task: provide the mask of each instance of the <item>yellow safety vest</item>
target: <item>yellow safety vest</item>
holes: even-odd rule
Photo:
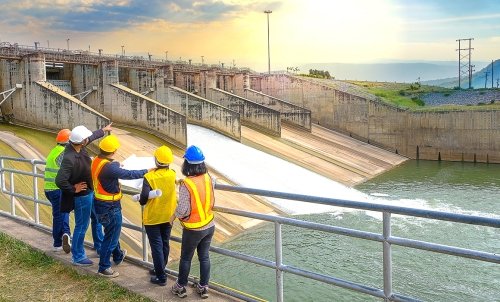
[[[195,229],[200,228],[208,224],[213,220],[214,216],[212,209],[214,205],[214,195],[212,181],[208,173],[193,177],[186,177],[183,181],[190,194],[191,206],[191,213],[186,219],[180,219],[182,225],[187,229]]]
[[[170,169],[161,168],[150,172],[146,173],[144,177],[148,182],[152,190],[160,189],[162,192],[161,196],[148,200],[144,208],[143,215],[143,225],[154,225],[164,223],[169,221],[175,210],[177,205],[177,202],[175,186],[176,172]]]
[[[48,191],[55,190],[59,189],[55,183],[55,179],[60,168],[56,161],[60,154],[64,151],[65,147],[61,145],[56,145],[51,151],[47,157],[45,169],[44,174],[44,190]]]

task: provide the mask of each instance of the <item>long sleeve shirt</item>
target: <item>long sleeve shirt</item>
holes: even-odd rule
[[[184,182],[181,182],[180,186],[179,187],[178,204],[174,215],[178,218],[181,219],[186,218],[190,215],[191,211],[191,201],[190,194]],[[203,230],[207,229],[215,225],[215,223],[213,219],[211,222],[204,226],[196,230],[200,231]],[[215,179],[211,177],[212,181],[212,188],[214,188],[215,184]]]
[[[61,212],[70,212],[74,207],[74,196],[84,196],[94,191],[93,188],[90,165],[91,167],[91,159],[88,154],[85,145],[78,153],[70,142],[65,148],[64,155],[57,175],[55,180],[56,184],[61,190],[62,194],[61,201]],[[88,144],[93,141],[104,136],[104,131],[100,129],[93,132],[93,133],[88,139]],[[74,185],[81,182],[85,182],[88,188],[76,194]]]

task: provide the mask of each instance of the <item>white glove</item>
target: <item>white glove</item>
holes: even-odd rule
[[[155,189],[157,190],[152,190],[149,192],[148,199],[152,199],[158,197],[160,197],[162,195],[162,191],[159,189]],[[132,196],[133,201],[139,201],[140,197],[140,194],[137,194]]]

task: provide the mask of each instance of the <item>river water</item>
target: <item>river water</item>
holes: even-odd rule
[[[410,161],[353,189],[345,187],[287,162],[281,167],[283,161],[256,150],[246,150],[246,146],[224,138],[203,128],[189,127],[188,132],[189,143],[201,145],[206,155],[209,164],[244,186],[290,192],[397,205],[458,213],[500,218],[500,165],[444,162]],[[393,291],[401,294],[428,301],[500,301],[500,265],[401,247],[393,246]],[[378,288],[383,288],[382,244],[375,242],[292,227],[283,225],[283,263]],[[392,234],[396,236],[494,253],[500,253],[500,230],[489,227],[475,226],[394,215],[392,221]],[[273,270],[211,253],[212,265],[211,281],[220,283],[271,301],[275,301],[275,274]],[[279,201],[279,206],[289,211],[295,218],[349,228],[378,233],[382,232],[381,214],[372,212],[348,210],[337,208]],[[285,301],[380,301],[380,299],[285,273],[284,278]],[[274,261],[274,225],[266,223],[226,243],[222,247]],[[197,261],[193,261],[192,274],[198,275]],[[236,150],[227,145],[239,145]]]

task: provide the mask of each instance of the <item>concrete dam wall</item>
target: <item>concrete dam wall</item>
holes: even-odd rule
[[[312,114],[312,122],[334,130],[342,132],[359,139],[414,159],[461,161],[500,163],[500,111],[496,110],[430,111],[415,111],[405,110],[377,101],[370,100],[357,96],[339,91],[312,81],[285,75],[272,75],[266,76],[252,77],[251,82],[252,88],[281,99],[284,99],[311,110]]]

